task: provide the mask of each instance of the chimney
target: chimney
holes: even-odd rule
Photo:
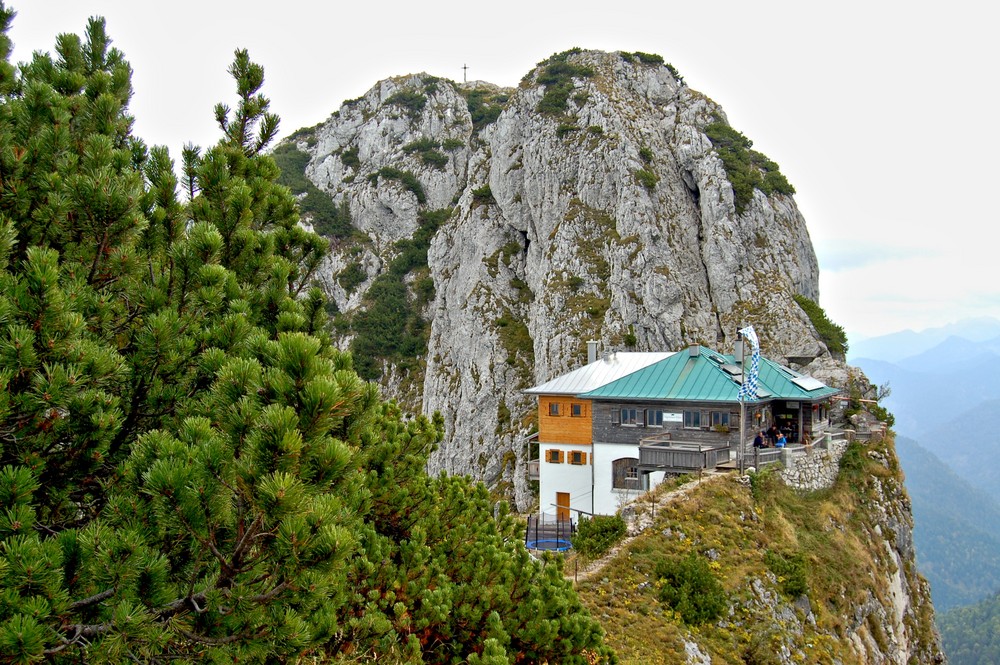
[[[588,360],[588,364],[596,362],[598,357],[598,350],[599,342],[595,340],[588,340],[587,343]]]
[[[744,360],[744,341],[741,336],[739,336],[734,343],[734,347],[733,354],[735,358],[735,363],[742,365]]]
[[[700,346],[695,344],[689,347],[689,357],[698,357],[700,354]]]

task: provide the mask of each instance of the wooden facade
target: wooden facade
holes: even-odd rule
[[[539,396],[539,443],[555,443],[573,445],[590,445],[592,441],[592,401],[568,396],[544,396]]]

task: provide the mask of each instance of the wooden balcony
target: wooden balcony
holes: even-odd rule
[[[730,449],[728,444],[709,444],[698,442],[671,440],[665,437],[650,437],[641,441],[639,448],[639,471],[646,473],[657,471],[664,471],[670,473],[689,473],[701,470],[713,470],[730,459]]]

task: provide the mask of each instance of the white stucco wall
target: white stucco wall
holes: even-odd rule
[[[613,461],[622,458],[639,458],[638,445],[616,444],[597,444],[589,446],[541,443],[539,469],[539,503],[541,512],[555,515],[557,493],[566,492],[570,494],[571,517],[575,522],[581,516],[577,511],[602,515],[613,515],[628,502],[633,500],[641,494],[641,490],[613,489]],[[566,462],[571,451],[584,451],[588,453],[588,463],[584,465],[573,465]],[[564,452],[564,462],[559,464],[546,462],[548,450],[559,450]],[[663,479],[664,473],[658,472],[650,475],[649,489],[655,488]],[[594,464],[591,466],[591,452]]]

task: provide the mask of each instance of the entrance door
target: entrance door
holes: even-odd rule
[[[557,515],[557,519],[562,520],[570,520],[570,512],[569,508],[570,504],[570,494],[563,492],[556,492]]]

